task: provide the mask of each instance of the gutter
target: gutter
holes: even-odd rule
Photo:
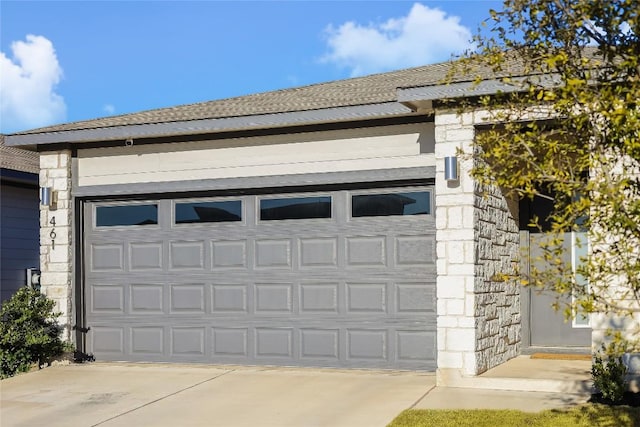
[[[394,101],[385,103],[293,112],[211,119],[115,126],[89,129],[66,130],[50,132],[5,135],[5,145],[34,148],[39,145],[58,144],[75,144],[93,142],[121,141],[184,135],[207,134],[238,131],[317,124],[331,122],[348,121],[410,115],[415,112],[408,107]]]

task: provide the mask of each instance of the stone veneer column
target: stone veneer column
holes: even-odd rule
[[[41,291],[56,302],[55,310],[62,314],[57,320],[64,327],[62,339],[71,340],[71,328],[73,323],[72,300],[73,267],[72,224],[71,173],[71,152],[66,150],[51,152],[44,152],[40,154],[40,187],[52,187],[53,194],[51,206],[40,206],[40,251]]]
[[[449,183],[444,180],[444,157],[457,155],[458,148],[469,152],[475,133],[471,114],[458,115],[453,111],[437,111],[435,117],[436,204],[437,298],[437,362],[439,372],[446,370],[456,370],[466,375],[474,375],[476,371],[475,349],[476,329],[474,290],[475,254],[474,228],[475,224],[475,200],[474,183],[469,174],[471,162],[460,159],[459,170],[459,182]]]
[[[481,189],[470,175],[472,160],[459,158],[459,182],[447,183],[444,179],[444,157],[456,155],[458,149],[470,154],[475,133],[474,123],[479,122],[480,114],[441,110],[436,112],[435,119],[437,279],[437,311],[438,383],[454,385],[446,378],[477,375],[517,355],[519,351],[520,333],[520,314],[519,285],[496,280],[496,273],[512,274],[519,255],[519,238],[516,207],[508,203],[497,188]]]

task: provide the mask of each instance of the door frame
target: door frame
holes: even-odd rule
[[[519,284],[520,288],[521,324],[521,336],[522,352],[526,354],[539,349],[544,349],[548,351],[554,349],[562,349],[563,352],[583,352],[586,348],[590,353],[590,346],[580,346],[532,345],[531,338],[532,325],[535,321],[532,309],[532,299],[535,298],[534,291],[532,287]],[[521,273],[529,274],[530,270],[531,259],[530,250],[531,240],[529,230],[520,230],[520,260],[519,265]],[[582,329],[591,328],[590,326],[575,326],[572,320],[572,328]],[[573,252],[571,258],[573,263]]]
[[[521,337],[522,349],[524,350],[531,347],[531,288],[523,285],[519,283],[520,290],[521,320]],[[520,261],[519,265],[521,274],[526,272],[528,274],[530,270],[530,232],[525,230],[520,230]]]

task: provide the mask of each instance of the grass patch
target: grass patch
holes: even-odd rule
[[[640,427],[640,408],[635,408],[624,406],[610,406],[594,404],[581,406],[567,410],[549,410],[536,413],[529,413],[513,410],[405,410],[386,427],[425,427],[429,426],[450,427],[517,427],[521,426],[536,427],[590,427],[594,426],[611,427]]]

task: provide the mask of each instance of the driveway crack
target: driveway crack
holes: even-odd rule
[[[119,414],[94,424],[90,427],[95,427],[136,411],[140,409],[176,395],[183,392],[194,388],[211,381],[219,378],[235,371],[236,370],[232,369],[217,375],[176,391],[143,404]]]
[[[411,409],[412,409],[423,399],[432,391],[436,388],[436,385],[432,385],[434,386],[430,386],[430,388],[418,399],[408,408]]]

